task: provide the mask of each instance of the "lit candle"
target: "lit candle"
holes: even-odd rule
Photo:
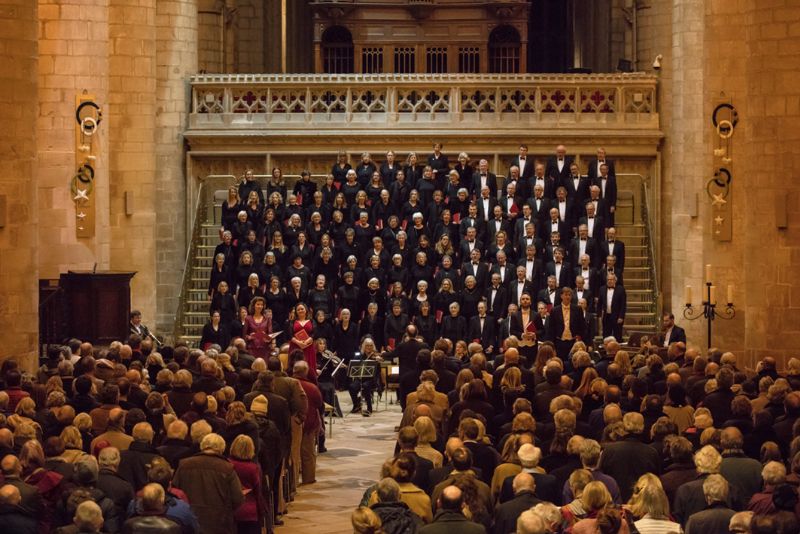
[[[727,304],[729,304],[733,303],[733,296],[734,288],[733,284],[729,284],[727,287]]]
[[[692,302],[692,288],[690,285],[686,285],[685,288],[685,303],[689,306]]]
[[[712,285],[710,288],[710,304],[716,304],[716,286]]]
[[[706,264],[705,269],[705,280],[706,282],[710,282],[711,280],[711,264]]]

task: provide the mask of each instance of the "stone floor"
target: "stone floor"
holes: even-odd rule
[[[347,414],[344,419],[334,418],[333,436],[328,438],[326,446],[329,451],[317,457],[317,483],[300,487],[295,501],[290,504],[288,514],[284,517],[285,525],[276,529],[276,534],[342,534],[352,532],[350,515],[359,502],[365,489],[377,480],[382,463],[393,454],[396,437],[394,429],[399,423],[401,415],[400,407],[395,404],[385,405],[382,401],[370,418]],[[340,393],[339,398],[343,410],[348,413],[352,406],[347,393]]]

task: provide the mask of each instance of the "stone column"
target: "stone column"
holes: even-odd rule
[[[0,203],[4,208],[0,217],[0,255],[3,259],[0,274],[0,342],[3,357],[15,357],[24,369],[32,371],[37,365],[38,327],[38,275],[37,230],[38,219],[36,179],[36,119],[38,112],[37,87],[37,6],[29,0],[0,0],[0,80],[0,143],[6,149],[5,171],[0,174]]]
[[[138,272],[131,282],[131,307],[141,310],[145,321],[151,324],[155,317],[156,299],[156,223],[155,206],[160,200],[156,197],[155,148],[156,83],[156,0],[111,0],[109,11],[109,39],[110,43],[109,94],[110,180],[111,269],[128,270]],[[130,213],[126,213],[125,193],[132,195],[133,205],[127,207]]]
[[[98,270],[108,270],[110,236],[108,214],[109,175],[108,144],[109,133],[108,84],[108,0],[38,0],[39,36],[39,112],[36,123],[38,138],[38,209],[48,214],[40,219],[38,245],[48,252],[39,256],[40,278],[56,279],[69,269],[92,269],[96,263]],[[76,167],[75,96],[84,92],[93,96],[105,115],[96,134],[92,138],[95,174],[93,198],[95,207],[95,232],[93,238],[76,238],[76,207],[70,191],[70,181]]]
[[[156,207],[156,265],[157,269],[156,288],[157,310],[156,320],[157,330],[162,333],[172,332],[181,286],[187,244],[186,227],[186,190],[184,174],[184,144],[182,133],[185,127],[191,99],[188,77],[197,72],[198,50],[197,0],[158,0],[156,17],[157,35],[157,104],[156,127],[156,165],[158,176],[156,187],[158,201]]]

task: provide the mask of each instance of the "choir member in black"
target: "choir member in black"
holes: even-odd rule
[[[405,291],[409,288],[409,282],[410,278],[408,269],[404,266],[403,257],[402,255],[397,253],[393,255],[391,260],[392,264],[387,271],[386,276],[387,284],[392,285],[399,282],[402,286]]]
[[[256,192],[261,204],[264,205],[264,198],[260,182],[256,179],[252,170],[249,169],[245,171],[244,179],[240,184],[238,190],[239,197],[241,200],[248,199],[250,191]]]
[[[372,161],[370,153],[364,151],[361,161],[356,168],[357,180],[362,189],[366,188],[373,174],[377,169],[375,165]]]
[[[228,194],[227,199],[223,201],[221,211],[221,221],[223,230],[232,230],[233,226],[237,219],[238,213],[241,209],[241,199],[239,198],[237,189],[234,185],[228,188]]]
[[[402,313],[408,315],[409,307],[409,300],[407,294],[405,293],[403,285],[399,282],[394,283],[389,285],[389,293],[388,300],[389,302],[400,301]]]
[[[444,255],[442,258],[437,271],[434,277],[434,286],[440,287],[443,280],[446,278],[450,280],[455,291],[459,291],[461,287],[461,280],[458,271],[454,268],[452,259],[450,255]]]
[[[454,167],[454,170],[458,172],[460,183],[465,187],[469,188],[472,181],[475,170],[469,161],[469,157],[466,152],[461,152],[458,157],[458,161]]]
[[[288,290],[287,288],[286,297],[287,306],[290,310],[300,303],[305,303],[306,299],[306,295],[301,278],[296,276],[290,279],[290,284]]]
[[[327,282],[331,294],[335,294],[339,286],[338,271],[338,266],[333,257],[333,253],[331,248],[325,245],[321,250],[321,256],[315,263],[313,271],[315,276],[324,276]]]
[[[346,222],[347,215],[349,214],[349,206],[347,202],[346,198],[343,192],[340,191],[336,193],[333,201],[332,208],[333,211],[340,210],[343,216],[343,220]]]
[[[433,299],[434,308],[437,319],[437,321],[440,321],[449,314],[450,306],[453,302],[460,303],[459,295],[455,291],[453,287],[453,283],[450,278],[443,279],[440,287]]]
[[[294,256],[292,264],[286,270],[286,279],[290,280],[295,277],[300,277],[302,284],[302,289],[305,294],[312,285],[311,272],[309,268],[304,264],[301,256]]]
[[[236,318],[231,322],[228,328],[228,332],[231,339],[239,337],[243,337],[244,333],[244,328],[247,316],[248,316],[248,308],[245,306],[239,306],[238,310],[238,314]]]
[[[400,172],[400,167],[395,161],[395,152],[390,150],[386,155],[386,161],[380,165],[380,175],[384,185],[388,189],[395,180],[397,173]]]
[[[314,324],[312,337],[316,339],[321,338],[326,339],[332,339],[334,331],[332,323],[328,320],[329,316],[325,311],[320,309],[314,311]]]
[[[235,247],[233,244],[233,237],[231,231],[225,230],[222,235],[222,242],[215,247],[214,254],[214,258],[221,253],[225,259],[225,266],[232,271],[236,266],[237,256]]]
[[[237,303],[241,306],[247,306],[249,307],[252,300],[257,297],[264,297],[263,291],[260,288],[261,283],[258,274],[252,272],[248,277],[246,286],[240,287],[237,296]]]
[[[359,379],[352,379],[349,388],[350,395],[353,402],[353,409],[351,413],[356,413],[360,412],[366,417],[370,416],[372,411],[372,400],[373,392],[380,387],[379,381],[380,373],[375,372],[373,376],[369,378]],[[372,337],[367,337],[361,342],[360,359],[365,360],[382,361],[378,348],[378,343]],[[366,410],[362,410],[361,403],[362,398],[366,403]]]
[[[358,244],[355,239],[356,235],[354,228],[348,228],[345,232],[345,237],[343,241],[336,241],[336,245],[340,252],[343,258],[348,258],[352,256],[359,258],[361,257],[360,251],[358,247]]]
[[[430,233],[433,234],[436,227],[441,220],[442,212],[446,209],[447,205],[444,201],[444,196],[441,190],[436,190],[434,191],[431,202],[426,205],[426,211],[424,215],[427,226]]]
[[[401,213],[402,208],[407,201],[412,188],[408,183],[404,171],[398,171],[395,181],[389,187],[390,198],[394,206],[396,213]]]
[[[275,258],[275,262],[283,272],[288,267],[290,255],[289,252],[289,247],[286,246],[283,241],[283,233],[277,229],[273,234],[272,239],[272,243],[267,252],[272,252]]]
[[[360,322],[359,329],[359,339],[363,339],[366,335],[373,339],[377,346],[383,347],[385,346],[383,337],[384,323],[383,315],[379,315],[378,304],[374,302],[370,302],[364,317]]]
[[[466,320],[460,313],[460,306],[458,302],[452,302],[449,306],[449,315],[445,316],[442,320],[440,333],[440,337],[451,340],[455,343],[456,341],[466,339],[467,331],[467,324]]]
[[[418,158],[415,152],[410,152],[407,158],[407,162],[404,170],[406,181],[412,189],[416,188],[417,182],[422,178],[423,166],[418,162]]]
[[[337,162],[332,166],[331,173],[334,182],[342,184],[346,181],[346,174],[353,168],[348,162],[347,154],[343,152],[340,152],[337,157]]]
[[[347,206],[353,205],[356,201],[356,197],[361,188],[360,184],[358,183],[356,171],[351,169],[347,174],[345,183],[342,184],[340,190],[344,197],[344,200]],[[335,207],[341,207],[336,205],[335,205]]]
[[[343,273],[343,284],[338,288],[336,296],[337,308],[337,313],[341,314],[342,310],[347,309],[357,318],[361,317],[360,296],[360,288],[354,285],[354,274],[350,271]]]
[[[354,320],[350,309],[345,307],[340,310],[339,318],[334,327],[333,341],[332,346],[335,353],[346,363],[348,364],[358,350],[359,337],[359,322]]]
[[[386,274],[380,263],[380,257],[376,255],[372,255],[369,259],[369,263],[362,273],[362,285],[372,279],[377,279],[381,287],[385,287]]]
[[[333,297],[326,283],[326,279],[322,274],[316,277],[314,287],[307,292],[307,303],[314,311],[315,315],[320,311],[322,311],[327,315],[333,314],[334,306]]]
[[[287,300],[287,294],[281,283],[281,278],[274,276],[269,279],[269,286],[264,295],[267,309],[272,310],[273,322],[273,328],[275,331],[284,330],[288,320],[288,316],[289,308]],[[287,337],[283,333],[279,340],[281,341]]]
[[[229,285],[227,281],[222,281],[217,285],[217,290],[211,300],[210,310],[218,310],[221,316],[221,320],[226,324],[232,323],[237,311],[237,306],[234,297],[229,292]]]
[[[242,209],[246,211],[248,220],[252,223],[253,229],[260,233],[260,228],[259,228],[263,221],[264,203],[259,201],[259,197],[255,191],[251,191],[245,205]]]
[[[252,223],[248,220],[248,216],[246,210],[240,210],[237,216],[237,221],[234,223],[232,233],[234,246],[238,247],[244,243],[249,232],[249,231],[254,229]]]
[[[203,326],[200,343],[200,347],[205,350],[213,344],[220,346],[224,350],[227,348],[230,341],[230,337],[226,323],[222,323],[219,310],[211,310],[209,321]]]
[[[289,216],[288,223],[283,231],[283,241],[286,246],[290,248],[297,244],[298,236],[303,230],[300,214],[293,214]]]
[[[413,223],[414,215],[418,213],[421,214],[422,206],[419,199],[419,193],[416,189],[412,189],[409,194],[409,198],[402,206],[400,215],[403,222],[401,225],[404,229],[410,227]]]
[[[458,190],[462,187],[459,174],[455,169],[448,172],[448,179],[443,192],[448,206],[456,202],[458,195]]]
[[[384,326],[384,340],[389,350],[393,350],[401,341],[406,328],[410,322],[408,316],[403,311],[400,299],[394,299],[391,304],[391,312],[387,317]]]
[[[260,268],[261,267],[254,264],[252,254],[248,251],[244,251],[239,258],[239,264],[235,270],[234,277],[235,287],[236,291],[247,286],[250,275],[254,273],[257,275]]]
[[[430,285],[433,281],[433,276],[434,268],[430,265],[428,263],[427,255],[423,252],[416,252],[414,265],[410,269],[410,276],[412,281],[419,281],[424,280]]]
[[[284,203],[284,198],[277,191],[270,194],[268,203],[264,210],[272,209],[274,211],[276,223],[279,223],[280,227],[285,224],[285,221],[288,216],[286,212],[286,207]]]
[[[419,198],[423,209],[427,209],[432,204],[434,192],[438,190],[436,184],[432,168],[430,166],[426,166],[423,171],[422,179],[417,182],[416,189],[419,194]]]
[[[381,192],[384,188],[384,185],[378,172],[374,172],[371,178],[370,182],[365,189],[368,201],[368,205],[371,206],[375,205],[379,200]]]
[[[305,208],[311,205],[313,201],[313,196],[317,189],[317,184],[311,178],[311,173],[307,170],[303,170],[300,175],[300,179],[295,184],[293,191],[294,195],[299,196],[300,198],[299,202],[301,206]]]
[[[308,241],[307,235],[305,231],[300,231],[297,235],[297,242],[291,247],[290,252],[292,259],[298,256],[301,257],[303,265],[309,265],[312,263],[313,251],[313,247]]]
[[[396,239],[395,243],[389,246],[390,253],[393,255],[398,254],[403,257],[403,265],[408,267],[413,258],[413,248],[408,242],[408,238],[407,233],[403,230],[399,230],[396,235]]]
[[[363,270],[359,265],[355,255],[347,256],[346,263],[342,266],[342,270],[347,271],[353,273],[354,280],[354,284],[358,286],[361,289],[362,293],[366,290],[365,286],[361,285],[361,274]]]
[[[336,184],[334,176],[330,174],[326,176],[325,183],[318,192],[321,194],[323,204],[328,206],[332,205],[335,197],[338,192],[338,187],[334,184]],[[340,183],[344,181],[345,176],[343,173],[342,178]],[[315,198],[316,200],[316,193]]]
[[[259,265],[263,262],[265,254],[265,248],[257,239],[257,232],[254,230],[250,230],[245,241],[240,245],[240,252],[249,251],[252,256],[254,265]]]
[[[274,208],[269,207],[264,210],[264,219],[262,225],[260,225],[261,231],[261,235],[257,236],[260,241],[264,242],[265,248],[269,248],[272,243],[272,239],[275,231],[279,231],[282,227],[282,223],[277,220]]]
[[[309,244],[316,250],[319,247],[321,238],[327,231],[326,224],[324,224],[320,212],[315,210],[311,214],[309,218],[309,222],[307,225],[305,230]]]
[[[282,199],[286,199],[287,195],[287,188],[280,168],[275,166],[272,170],[271,176],[267,184],[267,190],[268,198],[272,197],[273,193],[278,193]]]
[[[435,243],[431,259],[434,266],[440,266],[443,259],[446,256],[452,260],[456,255],[457,248],[450,233],[443,233],[433,239]]]
[[[470,275],[466,277],[464,284],[464,288],[461,293],[461,314],[467,319],[468,323],[470,319],[478,314],[478,303],[483,299],[483,291],[477,284],[477,279],[473,276]]]
[[[352,223],[356,223],[360,220],[362,213],[367,213],[368,217],[367,216],[368,222],[371,209],[368,198],[365,191],[359,191],[356,196],[355,202],[350,204],[350,212],[349,221]]]
[[[344,212],[337,209],[332,212],[331,219],[331,224],[329,225],[328,232],[337,247],[345,241],[345,237],[348,227],[344,219]],[[340,255],[340,257],[347,258],[343,255]]]
[[[430,166],[433,172],[437,189],[442,190],[447,179],[447,175],[450,169],[448,157],[442,153],[443,146],[440,142],[433,145],[433,154],[428,159],[428,166]]]
[[[284,279],[284,271],[276,262],[275,256],[274,252],[270,251],[264,256],[264,260],[258,271],[259,277],[263,283],[268,284],[270,279],[274,276],[282,280]]]
[[[318,368],[317,371],[317,384],[322,394],[324,402],[329,405],[334,407],[335,413],[338,418],[342,416],[336,393],[335,379],[341,374],[346,374],[346,368],[339,369],[333,377],[333,372],[337,370],[338,358],[329,350],[327,338],[319,337],[315,335],[315,346],[317,354],[316,360]],[[324,441],[318,441],[318,448],[324,449]],[[320,433],[320,439],[324,432]],[[325,452],[322,450],[318,452]]]
[[[368,211],[361,211],[358,221],[353,226],[354,231],[355,241],[359,251],[367,251],[371,245],[373,237],[375,237],[375,229],[369,220],[369,215]]]
[[[438,328],[430,303],[428,300],[419,303],[418,311],[413,320],[413,324],[417,329],[419,335],[429,346],[433,346],[436,339],[438,339]]]
[[[378,230],[381,231],[388,226],[389,218],[394,215],[396,210],[394,205],[391,201],[390,195],[388,190],[382,189],[377,200],[372,204],[372,218]]]
[[[366,291],[361,292],[361,309],[365,311],[370,303],[375,303],[378,308],[377,314],[384,318],[387,311],[386,308],[386,291],[382,288],[378,279],[373,278],[368,281]]]
[[[416,283],[416,293],[412,293],[410,310],[411,314],[415,316],[419,314],[420,307],[423,302],[428,302],[431,307],[431,314],[434,316],[432,299],[429,297],[428,293],[429,283],[424,280],[418,280]]]
[[[220,253],[215,255],[215,260],[211,270],[208,291],[209,297],[213,296],[220,282],[223,281],[230,282],[231,278],[231,272],[225,264],[225,258],[224,254]]]

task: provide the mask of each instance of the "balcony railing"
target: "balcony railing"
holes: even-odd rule
[[[277,127],[286,130],[357,128],[363,130],[410,130],[426,125],[467,127],[474,131],[517,130],[524,127],[567,127],[611,129],[659,130],[659,120],[656,105],[656,77],[642,73],[582,75],[428,74],[324,75],[200,75],[191,77],[192,101],[189,130],[269,130]]]

